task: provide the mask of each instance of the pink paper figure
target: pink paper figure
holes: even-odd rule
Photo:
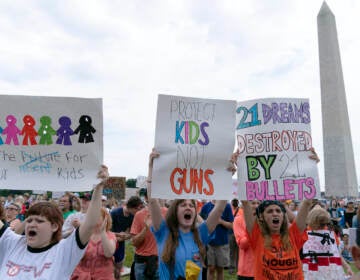
[[[8,115],[6,118],[7,125],[4,129],[2,133],[3,135],[7,135],[5,142],[5,144],[11,145],[11,141],[13,141],[14,145],[19,145],[18,139],[17,134],[18,136],[21,132],[20,130],[16,125],[17,119],[12,115]]]
[[[23,118],[24,126],[20,134],[24,136],[23,140],[22,145],[28,145],[28,142],[29,140],[31,145],[36,145],[37,143],[36,139],[35,138],[38,134],[35,129],[34,126],[36,123],[34,119],[31,115],[25,115]]]
[[[60,128],[58,129],[56,135],[57,133],[58,138],[56,142],[56,144],[71,145],[72,145],[72,143],[70,137],[72,134],[73,136],[73,131],[70,126],[71,124],[71,120],[69,117],[63,116],[59,118],[59,120]]]

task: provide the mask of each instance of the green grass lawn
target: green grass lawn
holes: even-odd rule
[[[131,242],[126,242],[126,250],[125,263],[124,261],[125,266],[130,267],[132,263],[134,254],[134,247],[129,243]],[[234,275],[230,275],[228,271],[226,270],[224,274],[225,276],[225,280],[236,280],[238,276]],[[120,279],[128,280],[131,278],[128,276],[124,276]],[[351,264],[350,264],[354,272],[358,272],[358,270]]]

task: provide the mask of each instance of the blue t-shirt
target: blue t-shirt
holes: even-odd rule
[[[127,230],[128,229],[130,230],[134,217],[133,215],[129,213],[129,216],[124,216],[124,212],[122,206],[111,211],[110,216],[111,214],[112,222],[112,232],[123,232]]]
[[[212,233],[210,237],[209,245],[216,246],[224,245],[228,244],[229,240],[228,237],[229,229],[221,225],[217,225],[215,229]],[[229,203],[227,203],[225,208],[222,214],[221,219],[228,222],[232,222],[235,220],[234,219],[231,207]],[[207,219],[209,214],[215,206],[212,202],[207,202],[209,203],[204,204],[200,212],[200,216],[205,220]]]
[[[193,234],[192,232],[184,233],[179,229],[179,245],[176,250],[175,256],[175,260],[174,275],[173,279],[176,279],[180,276],[185,278],[185,271],[186,261],[190,260],[197,264],[201,268],[202,268],[199,249],[194,240]],[[153,226],[151,229],[154,234],[157,243],[159,258],[159,273],[160,279],[171,279],[170,274],[170,270],[168,266],[163,262],[161,258],[167,239],[169,235],[169,230],[164,220],[163,220],[158,231],[154,231]],[[204,222],[198,226],[198,228],[200,239],[204,246],[208,243],[209,238],[209,234],[207,226],[205,222]],[[199,275],[198,280],[202,280],[202,272],[200,271]]]

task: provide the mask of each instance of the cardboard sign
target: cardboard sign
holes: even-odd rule
[[[317,166],[315,161],[308,158],[311,152],[307,151],[312,147],[310,107],[308,99],[274,99],[260,99],[243,102],[239,102],[236,112],[236,120],[237,142],[240,152],[238,160],[238,190],[239,198],[245,200],[277,200],[294,199],[298,200],[316,198],[320,198],[320,189]]]
[[[102,99],[96,99],[32,96],[12,96],[0,95],[0,189],[26,189],[56,191],[83,191],[91,189],[97,181],[96,175],[100,165],[103,161],[103,134],[102,111]]]
[[[229,199],[232,191],[232,175],[226,168],[234,148],[234,132],[236,101],[205,99],[164,95],[159,95],[158,102],[156,126],[155,148],[160,152],[160,157],[154,161],[152,184],[152,197],[174,199],[178,198]]]

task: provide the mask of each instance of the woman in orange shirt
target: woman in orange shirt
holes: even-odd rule
[[[307,238],[306,231],[306,217],[312,205],[312,200],[304,200],[296,217],[294,222],[289,226],[288,220],[285,207],[281,202],[273,200],[266,200],[259,205],[256,211],[256,217],[254,217],[249,201],[243,201],[245,221],[251,247],[253,251],[255,261],[254,265],[255,279],[293,279],[299,280],[303,279],[302,267],[299,252]]]
[[[238,258],[237,279],[240,280],[254,280],[254,255],[252,250],[250,246],[250,243],[246,229],[243,211],[236,216],[233,223],[233,229],[236,241],[238,245],[239,259]],[[261,202],[257,200],[249,201],[254,217],[256,212],[256,209]]]

